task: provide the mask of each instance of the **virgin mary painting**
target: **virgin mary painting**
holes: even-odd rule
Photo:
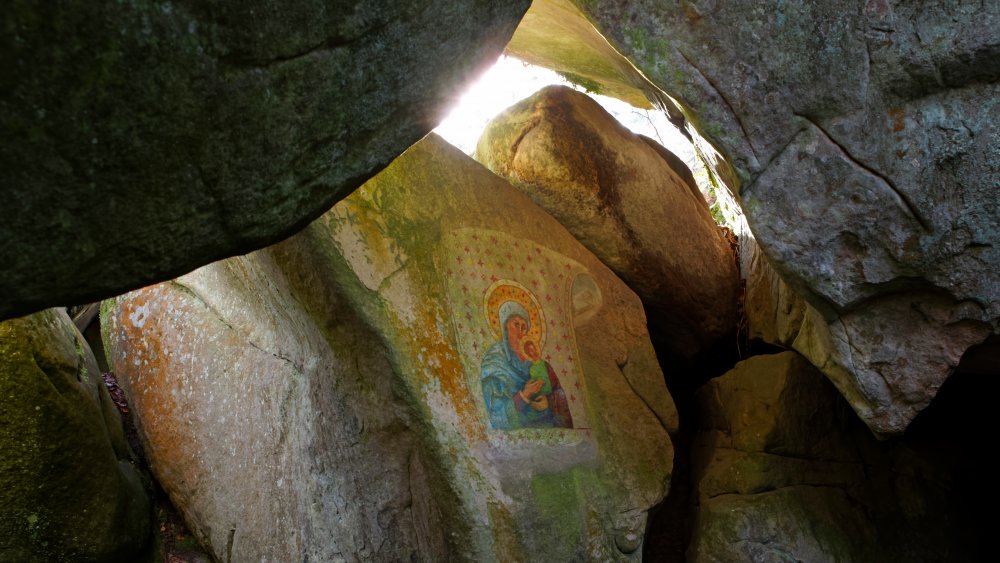
[[[521,285],[506,281],[489,287],[485,295],[486,314],[497,340],[487,350],[482,359],[480,373],[483,396],[492,427],[498,430],[512,430],[522,428],[572,428],[572,421],[565,393],[554,370],[541,356],[544,343],[544,322],[541,310],[533,295]]]

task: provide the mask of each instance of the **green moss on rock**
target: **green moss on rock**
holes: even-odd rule
[[[55,309],[0,323],[0,452],[0,545],[0,561],[126,561],[145,544],[150,532],[149,503],[137,472],[127,461],[118,459],[102,412],[99,379],[84,375],[98,373],[94,361],[66,314]]]
[[[579,467],[562,473],[534,475],[531,482],[531,490],[538,516],[538,521],[544,530],[539,530],[539,535],[551,538],[552,543],[562,546],[579,545],[584,533],[582,516],[585,503],[581,502],[581,481],[589,481],[593,486],[594,476],[592,472]]]

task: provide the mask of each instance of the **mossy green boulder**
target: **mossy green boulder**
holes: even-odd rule
[[[150,539],[152,513],[139,471],[132,465],[117,413],[89,348],[63,309],[49,309],[27,317],[0,322],[0,488],[0,561],[23,562],[131,561]]]

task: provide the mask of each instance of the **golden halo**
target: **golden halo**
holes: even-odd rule
[[[544,349],[545,332],[544,327],[545,320],[543,312],[536,297],[525,287],[516,281],[504,279],[500,279],[490,285],[484,292],[484,305],[486,318],[490,328],[496,340],[500,340],[502,336],[499,314],[499,310],[502,304],[509,301],[513,301],[521,305],[529,314],[529,324],[528,337],[537,343],[539,351]]]

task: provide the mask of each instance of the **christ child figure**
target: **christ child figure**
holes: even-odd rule
[[[549,395],[552,391],[552,384],[549,375],[549,368],[546,362],[542,360],[537,344],[532,340],[525,340],[522,345],[525,357],[532,362],[529,372],[531,380],[537,380],[542,382],[542,385],[538,392],[539,395]]]

